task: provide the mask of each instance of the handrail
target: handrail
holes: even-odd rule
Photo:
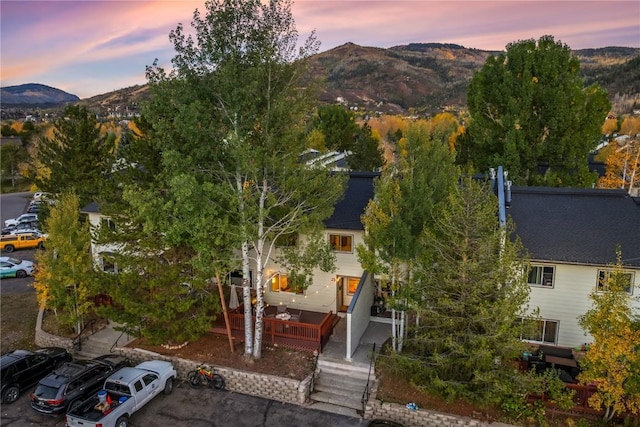
[[[96,321],[96,319],[91,319],[81,330],[72,341],[73,347],[77,348],[77,352],[82,350],[81,344],[82,340],[82,335],[87,328],[91,326],[92,328],[92,334],[93,332],[93,326]]]
[[[373,343],[372,354],[369,369],[367,381],[361,400],[362,406],[362,413],[365,414],[366,404],[369,399],[371,392],[370,388],[372,388],[372,383],[370,387],[371,372],[376,356],[376,343]]]
[[[121,333],[110,348],[109,352],[112,353],[114,352],[114,349],[117,345],[119,340],[125,333],[125,331],[122,331]]]

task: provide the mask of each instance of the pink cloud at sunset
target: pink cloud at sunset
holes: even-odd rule
[[[0,5],[0,76],[2,86],[30,83],[41,83],[56,87],[84,98],[129,86],[146,83],[144,69],[156,59],[167,68],[174,53],[168,34],[181,22],[188,31],[195,8],[204,13],[204,1],[182,0],[135,0],[123,1],[97,0],[59,1],[1,0]],[[509,42],[549,35],[575,49],[615,46],[640,47],[640,2],[636,1],[399,1],[340,1],[300,0],[293,3],[292,9],[301,42],[315,29],[322,51],[350,42],[365,46],[388,47],[411,43],[453,43],[485,50],[503,50]]]

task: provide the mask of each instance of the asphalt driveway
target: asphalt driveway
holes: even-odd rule
[[[329,427],[366,426],[368,421],[306,408],[302,406],[283,403],[247,395],[225,391],[217,392],[207,389],[194,389],[184,382],[179,382],[170,396],[159,395],[131,417],[129,426],[134,427],[231,427]],[[2,405],[0,426],[23,427],[32,426],[55,427],[65,427],[64,417],[47,417],[35,412],[30,406],[29,391],[11,405]]]

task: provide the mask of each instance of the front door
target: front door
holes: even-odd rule
[[[344,283],[343,278],[337,276],[336,281],[336,310],[339,312],[346,312],[347,307],[345,306],[344,305]]]

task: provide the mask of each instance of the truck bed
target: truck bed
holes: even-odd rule
[[[124,396],[128,397],[127,401],[129,401],[130,396],[115,392],[108,392],[108,396],[111,398],[112,402],[108,410],[103,411],[96,408],[99,403],[98,397],[92,397],[83,402],[77,409],[67,414],[68,416],[96,423],[114,411],[117,408],[126,404],[126,402],[122,404],[119,403],[120,397]]]

